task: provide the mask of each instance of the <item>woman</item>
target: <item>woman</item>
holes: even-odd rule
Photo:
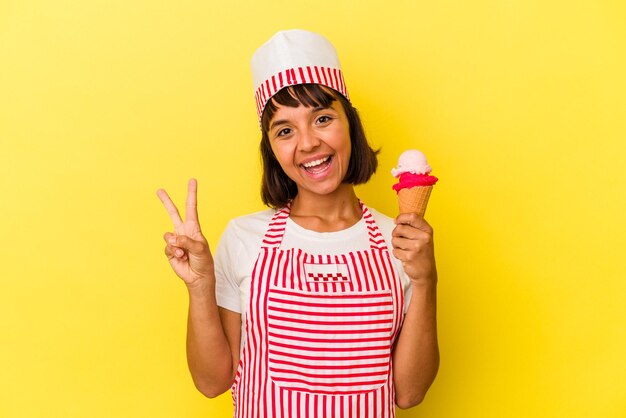
[[[420,403],[437,373],[439,361],[435,320],[437,279],[431,229],[425,220],[413,214],[401,214],[395,221],[367,207],[356,197],[353,185],[366,182],[377,168],[376,153],[368,145],[356,110],[349,102],[336,52],[326,39],[309,31],[281,31],[255,52],[252,62],[258,113],[262,131],[261,151],[264,165],[262,199],[271,209],[232,220],[220,240],[214,260],[199,225],[196,207],[196,180],[189,180],[185,222],[164,190],[157,191],[174,224],[175,232],[165,234],[165,252],[175,273],[186,282],[190,298],[186,355],[194,382],[202,393],[212,398],[232,388],[236,417],[344,416],[349,417],[395,417],[394,403],[404,409]]]

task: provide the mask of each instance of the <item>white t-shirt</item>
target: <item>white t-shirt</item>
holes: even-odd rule
[[[259,254],[263,238],[275,210],[269,209],[230,220],[218,243],[214,256],[216,283],[216,298],[219,306],[242,315],[242,336],[245,336],[245,314],[249,303],[251,276],[253,268]],[[318,232],[305,229],[288,218],[280,249],[299,248],[310,254],[341,254],[370,248],[369,238],[364,218],[352,226],[338,232]],[[392,262],[402,282],[405,296],[405,311],[410,300],[410,280],[404,271],[401,262],[391,254],[391,237],[395,224],[393,219],[372,209],[368,208],[379,228],[389,249]]]

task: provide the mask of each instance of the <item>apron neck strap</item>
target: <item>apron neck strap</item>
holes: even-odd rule
[[[287,206],[277,211],[273,216],[266,231],[262,244],[262,248],[279,248],[285,232],[286,223],[290,212],[290,203]]]
[[[377,224],[368,208],[363,204],[359,201],[363,209],[363,218],[365,221],[368,233],[370,245],[370,249],[381,250],[388,250],[384,237],[380,231]]]

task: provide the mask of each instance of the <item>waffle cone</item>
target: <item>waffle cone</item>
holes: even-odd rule
[[[400,213],[415,213],[422,217],[424,216],[428,202],[433,186],[416,186],[416,187],[401,189],[398,194],[399,209]]]

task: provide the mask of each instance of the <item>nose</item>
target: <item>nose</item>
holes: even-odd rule
[[[305,152],[309,152],[315,149],[321,144],[321,140],[315,130],[308,128],[310,129],[303,130],[299,142],[299,150]]]

